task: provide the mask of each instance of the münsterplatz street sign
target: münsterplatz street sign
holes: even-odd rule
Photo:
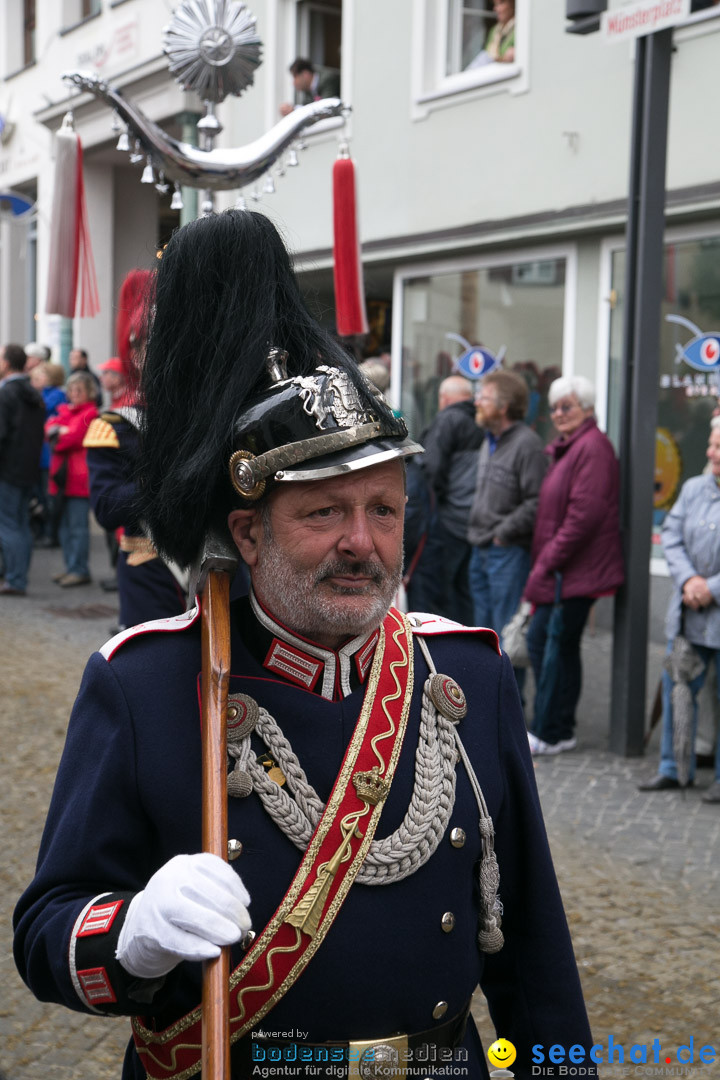
[[[638,0],[634,2],[602,13],[601,32],[606,42],[613,43],[640,37],[672,27],[685,20],[690,14],[691,0]]]

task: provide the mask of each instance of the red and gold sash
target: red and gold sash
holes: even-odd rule
[[[405,616],[391,608],[381,628],[361,713],[326,807],[292,883],[274,915],[230,977],[230,1027],[232,1043],[243,1036],[268,1013],[298,978],[322,943],[350,889],[373,839],[401,750],[413,691],[413,658],[411,632]],[[185,1080],[201,1070],[201,1006],[161,1032],[151,1030],[136,1016],[132,1022],[136,1049],[150,1080]]]

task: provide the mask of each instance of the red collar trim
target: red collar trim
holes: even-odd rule
[[[379,628],[369,634],[350,639],[338,650],[329,649],[293,631],[278,620],[258,599],[251,590],[249,597],[252,611],[265,634],[248,636],[246,642],[264,667],[275,675],[330,700],[339,700],[347,696],[360,686],[364,685],[371,667],[379,635]]]

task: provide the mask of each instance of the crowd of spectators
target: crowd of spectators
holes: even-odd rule
[[[63,552],[64,568],[52,578],[61,588],[89,584],[89,499],[87,454],[82,442],[103,401],[103,386],[89,366],[86,350],[73,348],[68,357],[69,375],[62,365],[51,362],[51,349],[34,341],[24,347],[11,343],[0,349],[0,570],[0,596],[25,596],[29,570],[34,546],[57,547]],[[116,403],[118,398],[107,385],[108,404]]]
[[[583,376],[556,379],[549,388],[549,403],[556,436],[547,447],[525,421],[530,399],[526,380],[514,371],[496,370],[474,385],[457,374],[445,379],[439,387],[437,416],[420,438],[426,451],[421,462],[430,509],[422,537],[407,536],[406,585],[410,609],[437,613],[453,621],[492,627],[503,641],[503,631],[523,602],[532,612],[527,631],[527,648],[537,688],[529,738],[532,755],[551,755],[576,748],[575,715],[581,688],[580,640],[590,611],[598,597],[613,594],[624,581],[619,522],[619,465],[610,441],[599,429],[594,415],[594,388]],[[520,693],[524,694],[524,667],[514,669]],[[417,494],[410,492],[410,517]]]
[[[597,428],[594,385],[583,376],[553,378],[547,390],[548,411],[556,434],[545,447],[536,430],[538,411],[523,363],[514,370],[494,370],[474,384],[455,374],[444,378],[438,388],[437,415],[420,436],[427,453],[407,466],[404,583],[409,611],[437,613],[450,620],[495,628],[502,645],[505,633],[523,705],[526,667],[532,667],[536,689],[528,713],[528,737],[532,756],[555,755],[577,748],[576,714],[582,687],[581,638],[593,606],[600,597],[613,595],[625,581],[619,523],[619,464],[609,439]],[[668,660],[662,683],[662,749],[658,775],[641,785],[641,790],[660,790],[693,784],[699,696],[711,667],[720,686],[720,519],[720,415],[713,416],[705,475],[688,482],[662,533],[676,587],[668,615]],[[678,778],[674,700],[678,641],[695,656],[686,689],[688,706],[686,778]],[[377,357],[363,362],[362,370],[384,393],[390,389],[390,364]],[[716,742],[715,779],[702,801],[720,803],[720,741]],[[522,640],[517,665],[513,655]]]
[[[619,466],[613,447],[596,423],[594,386],[583,376],[557,377],[548,388],[549,415],[556,433],[546,447],[527,421],[530,399],[527,382],[521,373],[500,369],[474,383],[454,373],[438,385],[438,413],[420,437],[426,453],[408,466],[405,573],[403,580],[410,610],[431,612],[460,623],[493,627],[501,638],[517,612],[525,613],[527,660],[514,669],[524,703],[525,664],[533,668],[535,691],[528,735],[532,755],[555,755],[577,747],[576,714],[582,686],[581,637],[595,600],[614,594],[624,581],[619,522]],[[0,595],[25,595],[33,545],[61,547],[65,567],[52,579],[63,588],[89,583],[89,481],[85,438],[104,398],[111,409],[121,409],[131,398],[122,361],[115,356],[100,365],[101,380],[89,368],[87,352],[76,348],[69,354],[70,375],[50,360],[50,349],[36,342],[24,347],[11,344],[0,349],[0,545],[3,573]],[[677,727],[673,719],[677,641],[688,639],[692,670],[687,682],[690,714],[687,724],[693,738],[697,722],[697,698],[709,666],[720,667],[720,521],[715,520],[720,504],[720,417],[714,419],[710,436],[707,474],[687,482],[663,527],[663,542],[676,588],[668,617],[668,662],[662,689],[663,736],[659,772],[640,789],[659,790],[694,782],[693,755],[677,776]],[[385,393],[391,376],[386,356],[362,363],[365,375]],[[717,753],[715,782],[706,801],[720,801],[720,757]]]
[[[497,369],[473,386],[455,374],[440,383],[437,415],[422,436],[427,459],[408,471],[405,583],[410,610],[438,612],[453,621],[468,622],[468,608],[475,624],[495,628],[501,642],[511,623],[525,625],[525,658],[514,670],[524,705],[525,664],[533,669],[535,690],[528,735],[532,756],[555,755],[577,748],[576,712],[582,688],[581,638],[591,610],[598,598],[613,595],[625,580],[619,522],[619,464],[609,438],[597,428],[594,386],[583,376],[555,378],[548,390],[549,413],[556,434],[546,446],[527,422],[530,398],[526,379],[519,373]],[[698,698],[710,668],[720,669],[720,415],[713,416],[704,475],[688,480],[663,526],[662,539],[674,587],[667,618],[668,656],[662,682],[662,742],[658,774],[639,786],[643,792],[679,788],[694,783]],[[720,740],[716,741],[714,782],[702,797],[704,802],[720,803]]]

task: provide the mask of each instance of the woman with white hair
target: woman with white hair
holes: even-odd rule
[[[599,430],[594,414],[595,390],[589,380],[580,375],[556,379],[549,388],[550,413],[558,435],[546,448],[552,462],[541,487],[531,555],[533,564],[523,595],[536,606],[526,639],[537,685],[543,683],[542,702],[538,696],[529,738],[532,755],[554,754],[576,748],[575,713],[581,690],[582,672],[580,652],[581,637],[591,606],[599,596],[612,595],[625,580],[619,528],[619,465],[609,438]],[[559,632],[548,635],[551,615],[557,602],[561,609]]]

